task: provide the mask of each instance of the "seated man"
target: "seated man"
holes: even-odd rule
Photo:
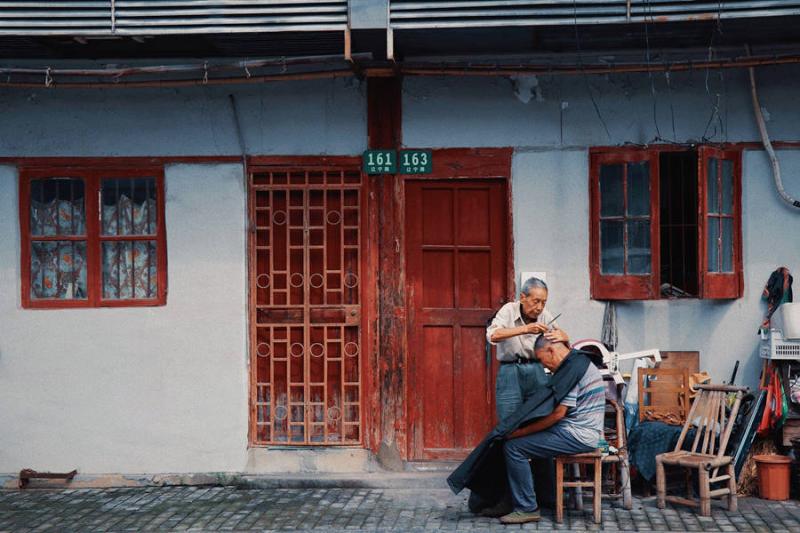
[[[504,448],[508,479],[512,494],[514,511],[500,518],[501,523],[510,524],[532,522],[541,519],[533,485],[532,473],[528,462],[528,458],[550,458],[557,455],[589,452],[597,448],[603,429],[605,405],[605,388],[601,374],[593,364],[589,364],[585,374],[573,389],[551,413],[513,432],[505,443]],[[564,343],[552,341],[541,335],[535,343],[535,355],[548,370],[554,372],[571,351]]]

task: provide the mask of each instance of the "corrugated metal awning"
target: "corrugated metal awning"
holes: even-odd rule
[[[270,1],[236,0],[155,0],[39,1],[8,0],[0,2],[0,34],[93,36],[233,33],[248,32],[327,31],[344,30],[347,25],[347,0],[274,0]]]
[[[390,0],[390,26],[396,30],[408,29],[522,26],[543,26],[661,22],[795,15],[800,14],[800,1],[788,0],[556,0]]]

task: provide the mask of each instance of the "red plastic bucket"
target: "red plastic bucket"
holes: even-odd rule
[[[790,479],[791,461],[788,457],[777,455],[758,455],[753,458],[756,462],[759,481],[759,493],[761,498],[772,500],[785,500],[789,499]]]

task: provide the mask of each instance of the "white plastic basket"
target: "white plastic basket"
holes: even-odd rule
[[[782,331],[785,340],[800,341],[800,303],[784,303],[777,310],[773,319],[776,326]]]
[[[767,359],[792,360],[800,360],[800,341],[794,341],[784,340],[781,330],[771,329],[768,334],[763,332],[761,336],[760,357]]]

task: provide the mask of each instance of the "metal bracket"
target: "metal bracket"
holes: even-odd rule
[[[20,471],[18,485],[21,490],[27,487],[31,479],[62,479],[68,482],[72,480],[77,473],[77,470],[65,473],[38,472],[31,469],[24,469]]]

